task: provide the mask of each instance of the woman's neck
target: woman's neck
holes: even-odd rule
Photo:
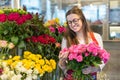
[[[76,33],[78,41],[79,40],[84,40],[84,37],[82,32],[78,32],[79,33]]]

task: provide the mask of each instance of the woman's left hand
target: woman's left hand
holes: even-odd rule
[[[89,66],[86,68],[82,69],[82,73],[85,74],[93,73],[96,72],[100,71],[100,67],[97,67]]]

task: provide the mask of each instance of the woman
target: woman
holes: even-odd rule
[[[69,47],[73,44],[88,44],[92,42],[94,42],[98,45],[103,48],[103,44],[101,36],[97,33],[92,32],[89,27],[84,15],[83,14],[81,10],[76,6],[75,6],[67,12],[66,15],[67,24],[68,24],[67,30],[64,37],[62,41],[62,45],[61,47],[62,49],[66,47],[68,48]],[[68,70],[66,70],[66,61],[68,54],[68,53],[64,54],[60,54],[59,57],[59,64],[60,68],[64,71],[65,77],[66,77],[65,80],[71,80],[66,78],[68,77],[69,75],[69,78],[72,73],[72,71]],[[83,73],[86,74],[97,72],[101,70],[104,66],[104,63],[102,64],[98,67],[94,67],[90,66],[89,67],[82,70]],[[93,75],[94,79],[95,80],[96,80],[96,75],[97,74]]]

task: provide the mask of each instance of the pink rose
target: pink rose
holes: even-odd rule
[[[78,62],[82,62],[83,60],[83,59],[82,55],[78,55],[76,58],[76,59]]]
[[[89,53],[87,52],[85,52],[85,57],[89,56]]]
[[[59,26],[58,28],[58,32],[61,33],[65,32],[67,30],[63,27]]]
[[[106,52],[105,52],[101,54],[100,57],[104,62],[105,63],[107,63],[108,59],[109,61],[110,55],[110,54]]]
[[[70,60],[76,59],[77,55],[76,53],[70,53],[68,57],[69,61]]]
[[[51,26],[50,25],[49,29],[51,32],[55,32],[55,28]]]
[[[68,48],[65,48],[60,51],[61,54],[70,52],[68,50]]]
[[[8,42],[4,40],[0,40],[0,47],[2,47],[6,48],[8,44]]]

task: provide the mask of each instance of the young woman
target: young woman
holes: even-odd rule
[[[98,45],[103,48],[103,42],[101,36],[97,33],[95,33],[91,31],[87,22],[84,15],[83,14],[81,10],[82,9],[80,9],[76,6],[75,6],[67,12],[66,15],[67,24],[68,24],[67,30],[64,37],[62,41],[62,49],[66,47],[68,48],[69,47],[73,44],[88,44],[92,42],[94,42]],[[65,54],[60,54],[59,57],[59,66],[64,72],[65,76],[65,80],[67,80],[67,77],[71,74],[70,70],[66,70],[66,60],[68,55],[67,53]],[[97,72],[101,70],[104,66],[104,63],[102,64],[98,67],[94,67],[90,66],[89,67],[82,70],[83,73],[86,74]],[[97,74],[93,75],[94,79],[95,80],[96,80],[96,75]]]

